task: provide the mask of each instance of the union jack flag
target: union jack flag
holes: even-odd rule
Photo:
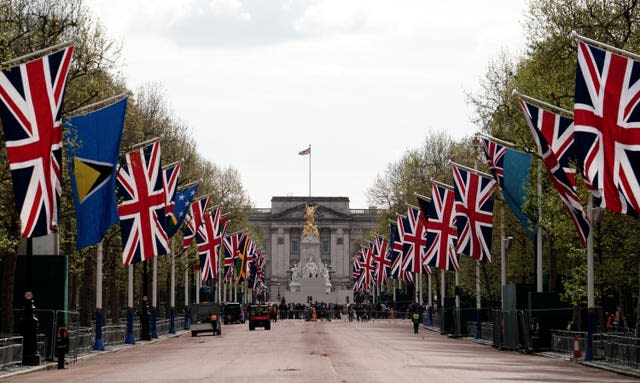
[[[165,231],[169,232],[169,228],[178,224],[178,220],[174,212],[178,181],[181,169],[181,165],[179,162],[168,166],[162,169],[164,187],[165,189]]]
[[[466,170],[454,165],[453,169],[454,191],[455,224],[457,229],[457,235],[458,239],[456,253],[470,256],[474,259],[491,263],[491,248],[493,217],[493,200],[492,193],[496,185],[496,180]]]
[[[529,127],[536,142],[539,154],[542,158],[554,186],[558,192],[561,200],[573,221],[581,241],[585,245],[590,229],[590,224],[576,190],[575,170],[571,167],[570,162],[575,159],[574,147],[573,120],[535,106],[520,99],[520,103]]]
[[[257,249],[257,247],[254,240],[253,239],[249,239],[247,245],[245,256],[245,264],[246,262],[245,269],[247,281],[249,279],[251,270],[253,264]]]
[[[203,214],[206,211],[210,200],[209,195],[196,201],[192,203],[189,208],[189,215],[185,221],[187,221],[183,229],[183,249],[187,249],[191,244],[197,232],[198,227],[202,224]]]
[[[409,271],[404,271],[402,268],[402,263],[405,246],[402,241],[399,234],[397,223],[389,223],[390,239],[390,259],[391,263],[390,272],[390,278],[400,280],[405,280],[413,282],[413,273]],[[398,222],[403,217],[398,216]]]
[[[161,158],[160,142],[157,141],[144,147],[126,154],[126,162],[120,169],[117,176],[118,186],[118,191],[122,201],[118,208],[123,244],[123,265],[128,265],[150,259],[156,256],[168,253],[168,237],[164,229],[164,207],[166,200],[160,164]]]
[[[407,209],[407,216],[398,220],[398,229],[404,245],[403,264],[403,270],[418,273],[429,274],[431,270],[423,266],[424,253],[427,243],[426,220],[419,208],[410,205]]]
[[[376,235],[374,240],[373,247],[373,260],[375,264],[376,268],[375,273],[375,279],[378,284],[383,284],[387,279],[388,275],[388,271],[391,265],[390,253],[389,248],[389,244],[385,239],[378,235]]]
[[[579,41],[576,76],[574,116],[575,126],[575,147],[579,163],[583,166],[584,179],[600,207],[622,214],[637,215],[640,211],[640,132],[640,75],[640,62],[622,56]]]
[[[224,281],[228,282],[232,280],[234,271],[234,265],[235,259],[237,255],[241,250],[241,244],[245,235],[244,231],[240,231],[224,237]]]
[[[373,255],[372,242],[360,248],[360,254],[360,282],[359,284],[362,290],[368,289],[371,285],[374,279],[375,266],[374,263]]]
[[[459,271],[459,266],[457,256],[455,250],[457,236],[456,229],[454,225],[454,195],[453,191],[434,182],[432,188],[432,197],[429,206],[428,217],[426,225],[429,239],[425,262],[430,266],[436,267],[445,270],[452,270]]]
[[[220,249],[222,243],[221,222],[221,210],[219,206],[214,206],[211,211],[206,212],[202,223],[198,228],[196,239],[198,251],[200,259],[201,277],[203,281],[216,278],[218,274]]]
[[[360,253],[354,257],[353,265],[352,263],[352,268],[354,283],[354,290],[357,291],[361,291],[360,280],[361,269],[360,264],[361,264],[361,260],[359,256]]]
[[[263,249],[256,249],[253,262],[251,268],[249,283],[252,287],[254,291],[258,293],[262,292],[266,287],[264,283],[265,274],[264,269],[266,265],[266,257],[262,250]]]
[[[7,151],[7,156],[12,176],[15,201],[21,223],[21,236],[26,238],[48,235],[57,224],[58,216],[58,201],[61,190],[60,175],[62,128],[61,114],[65,87],[74,47],[68,47],[62,50],[0,72],[0,112]]]

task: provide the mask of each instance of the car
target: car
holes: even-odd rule
[[[249,330],[252,331],[257,327],[262,327],[266,330],[270,330],[271,324],[270,307],[267,305],[250,305],[248,309],[249,319]]]
[[[200,303],[191,305],[191,322],[190,326],[191,334],[194,337],[203,332],[211,332],[215,335],[221,335],[221,327],[220,323],[221,313],[221,308],[219,303]]]
[[[222,305],[223,317],[223,324],[236,323],[244,323],[245,321],[243,313],[241,304],[233,302],[227,302]]]

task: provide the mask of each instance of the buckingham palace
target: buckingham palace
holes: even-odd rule
[[[315,277],[326,280],[327,292],[339,290],[352,290],[352,256],[359,247],[360,240],[375,229],[377,216],[384,211],[377,209],[350,209],[348,197],[310,197],[276,196],[271,198],[271,208],[253,208],[249,217],[251,225],[264,237],[264,244],[268,257],[266,272],[266,283],[269,287],[270,300],[279,299],[300,288],[297,274],[308,273],[307,277]],[[315,207],[313,215],[318,233],[318,238],[311,241],[302,235],[305,224],[305,213],[309,206]],[[307,250],[317,242],[318,251]],[[313,256],[309,255],[309,259],[305,259],[308,251],[312,251]]]

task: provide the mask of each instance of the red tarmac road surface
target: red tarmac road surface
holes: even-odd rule
[[[89,358],[80,359],[65,370],[43,370],[0,379],[0,383],[19,382],[155,382],[227,382],[231,383],[294,382],[304,383],[434,382],[622,382],[635,380],[614,373],[575,364],[565,360],[498,350],[463,339],[451,339],[421,328],[418,335],[414,334],[410,321],[384,320],[362,323],[341,320],[329,322],[307,322],[295,320],[273,322],[271,332],[260,328],[250,332],[247,325],[224,325],[221,337],[204,334],[192,338],[189,333],[152,343],[139,343],[134,346],[124,346],[115,352],[104,352]]]

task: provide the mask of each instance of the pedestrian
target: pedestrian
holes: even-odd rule
[[[59,369],[63,369],[65,368],[64,364],[65,354],[69,352],[69,338],[67,330],[66,331],[64,322],[61,322],[58,327],[56,334],[56,346],[55,346],[58,363],[57,368]]]
[[[412,319],[414,331],[414,334],[418,334],[419,330],[420,315],[418,311],[414,311],[412,315]]]

